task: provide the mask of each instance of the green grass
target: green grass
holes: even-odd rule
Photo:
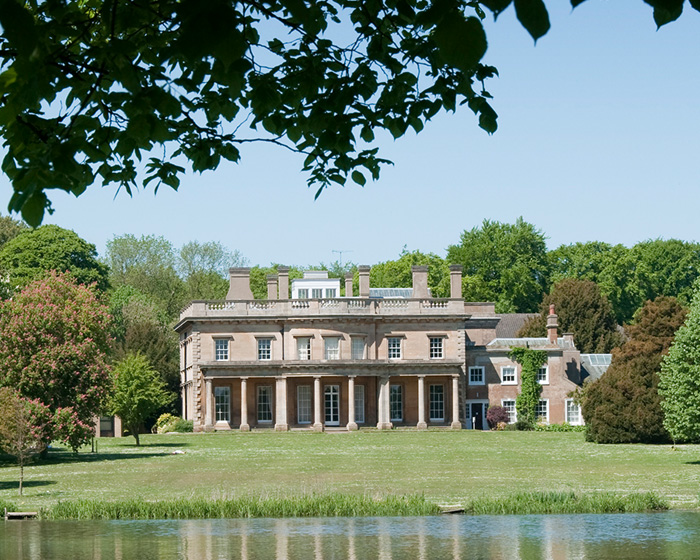
[[[25,468],[25,497],[17,497],[18,468],[8,458],[0,459],[0,502],[9,501],[21,510],[48,511],[59,502],[111,502],[204,501],[282,498],[295,500],[305,496],[424,496],[428,504],[485,504],[512,503],[519,494],[554,492],[589,499],[606,493],[618,497],[650,492],[674,508],[696,508],[700,482],[700,446],[608,445],[587,444],[580,433],[436,431],[421,432],[396,430],[389,432],[365,431],[354,433],[269,432],[165,435],[144,435],[141,448],[134,445],[133,438],[99,440],[97,455],[82,450],[77,456],[62,448],[51,450],[48,460]]]

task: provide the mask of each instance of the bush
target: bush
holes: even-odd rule
[[[585,432],[585,426],[579,425],[572,425],[565,422],[561,424],[548,424],[538,423],[536,427],[535,426],[535,431],[552,432]]]
[[[175,423],[181,418],[169,413],[165,413],[160,416],[156,422],[155,426],[154,426],[156,433],[161,434],[168,432],[175,431],[174,427]]]
[[[183,433],[189,433],[193,432],[193,420],[186,420],[182,418],[177,418],[172,427],[172,431]]]
[[[508,426],[507,422],[498,422],[495,427],[494,429],[497,431],[503,431],[507,429],[509,427]]]
[[[529,422],[525,420],[518,420],[514,425],[516,430],[519,431],[530,431],[534,429],[534,425]]]
[[[494,429],[501,423],[507,424],[509,420],[509,415],[505,408],[498,406],[488,407],[486,417],[489,428]]]

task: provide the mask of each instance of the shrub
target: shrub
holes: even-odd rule
[[[536,431],[553,432],[585,432],[585,426],[579,425],[572,425],[565,422],[561,424],[548,424],[538,423],[535,429]]]
[[[496,425],[495,430],[498,431],[503,431],[507,429],[509,427],[508,426],[507,422],[498,422]]]
[[[166,413],[159,416],[154,427],[156,432],[160,434],[165,433],[171,431],[176,431],[172,428],[179,418],[171,413]]]
[[[509,415],[505,408],[498,406],[494,406],[487,409],[486,419],[488,424],[491,429],[497,429],[497,426],[501,423],[507,424],[509,420]]]
[[[516,430],[521,431],[530,431],[534,429],[534,425],[526,420],[517,420],[514,425]]]
[[[182,418],[177,418],[172,427],[172,431],[183,433],[189,433],[193,432],[193,420],[186,420]]]

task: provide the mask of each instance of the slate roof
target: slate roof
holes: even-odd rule
[[[551,347],[551,346],[547,337],[539,338],[529,337],[531,338],[496,338],[487,345],[487,348],[500,348],[523,347],[531,348],[535,349],[540,348],[546,349]],[[575,347],[572,341],[559,337],[557,340],[557,346],[562,349],[574,349]]]
[[[538,313],[508,313],[506,314],[496,314],[500,319],[496,327],[496,338],[516,338],[518,332],[529,318],[540,316]]]
[[[582,380],[589,379],[589,381],[594,381],[601,377],[609,367],[611,362],[612,354],[581,354],[581,376]]]

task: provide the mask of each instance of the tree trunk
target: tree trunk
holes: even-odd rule
[[[19,464],[20,468],[19,487],[19,496],[23,496],[23,470],[24,466],[23,461],[20,460]]]
[[[140,443],[138,429],[132,429],[132,433],[134,437],[136,442],[136,446],[140,446]]]

